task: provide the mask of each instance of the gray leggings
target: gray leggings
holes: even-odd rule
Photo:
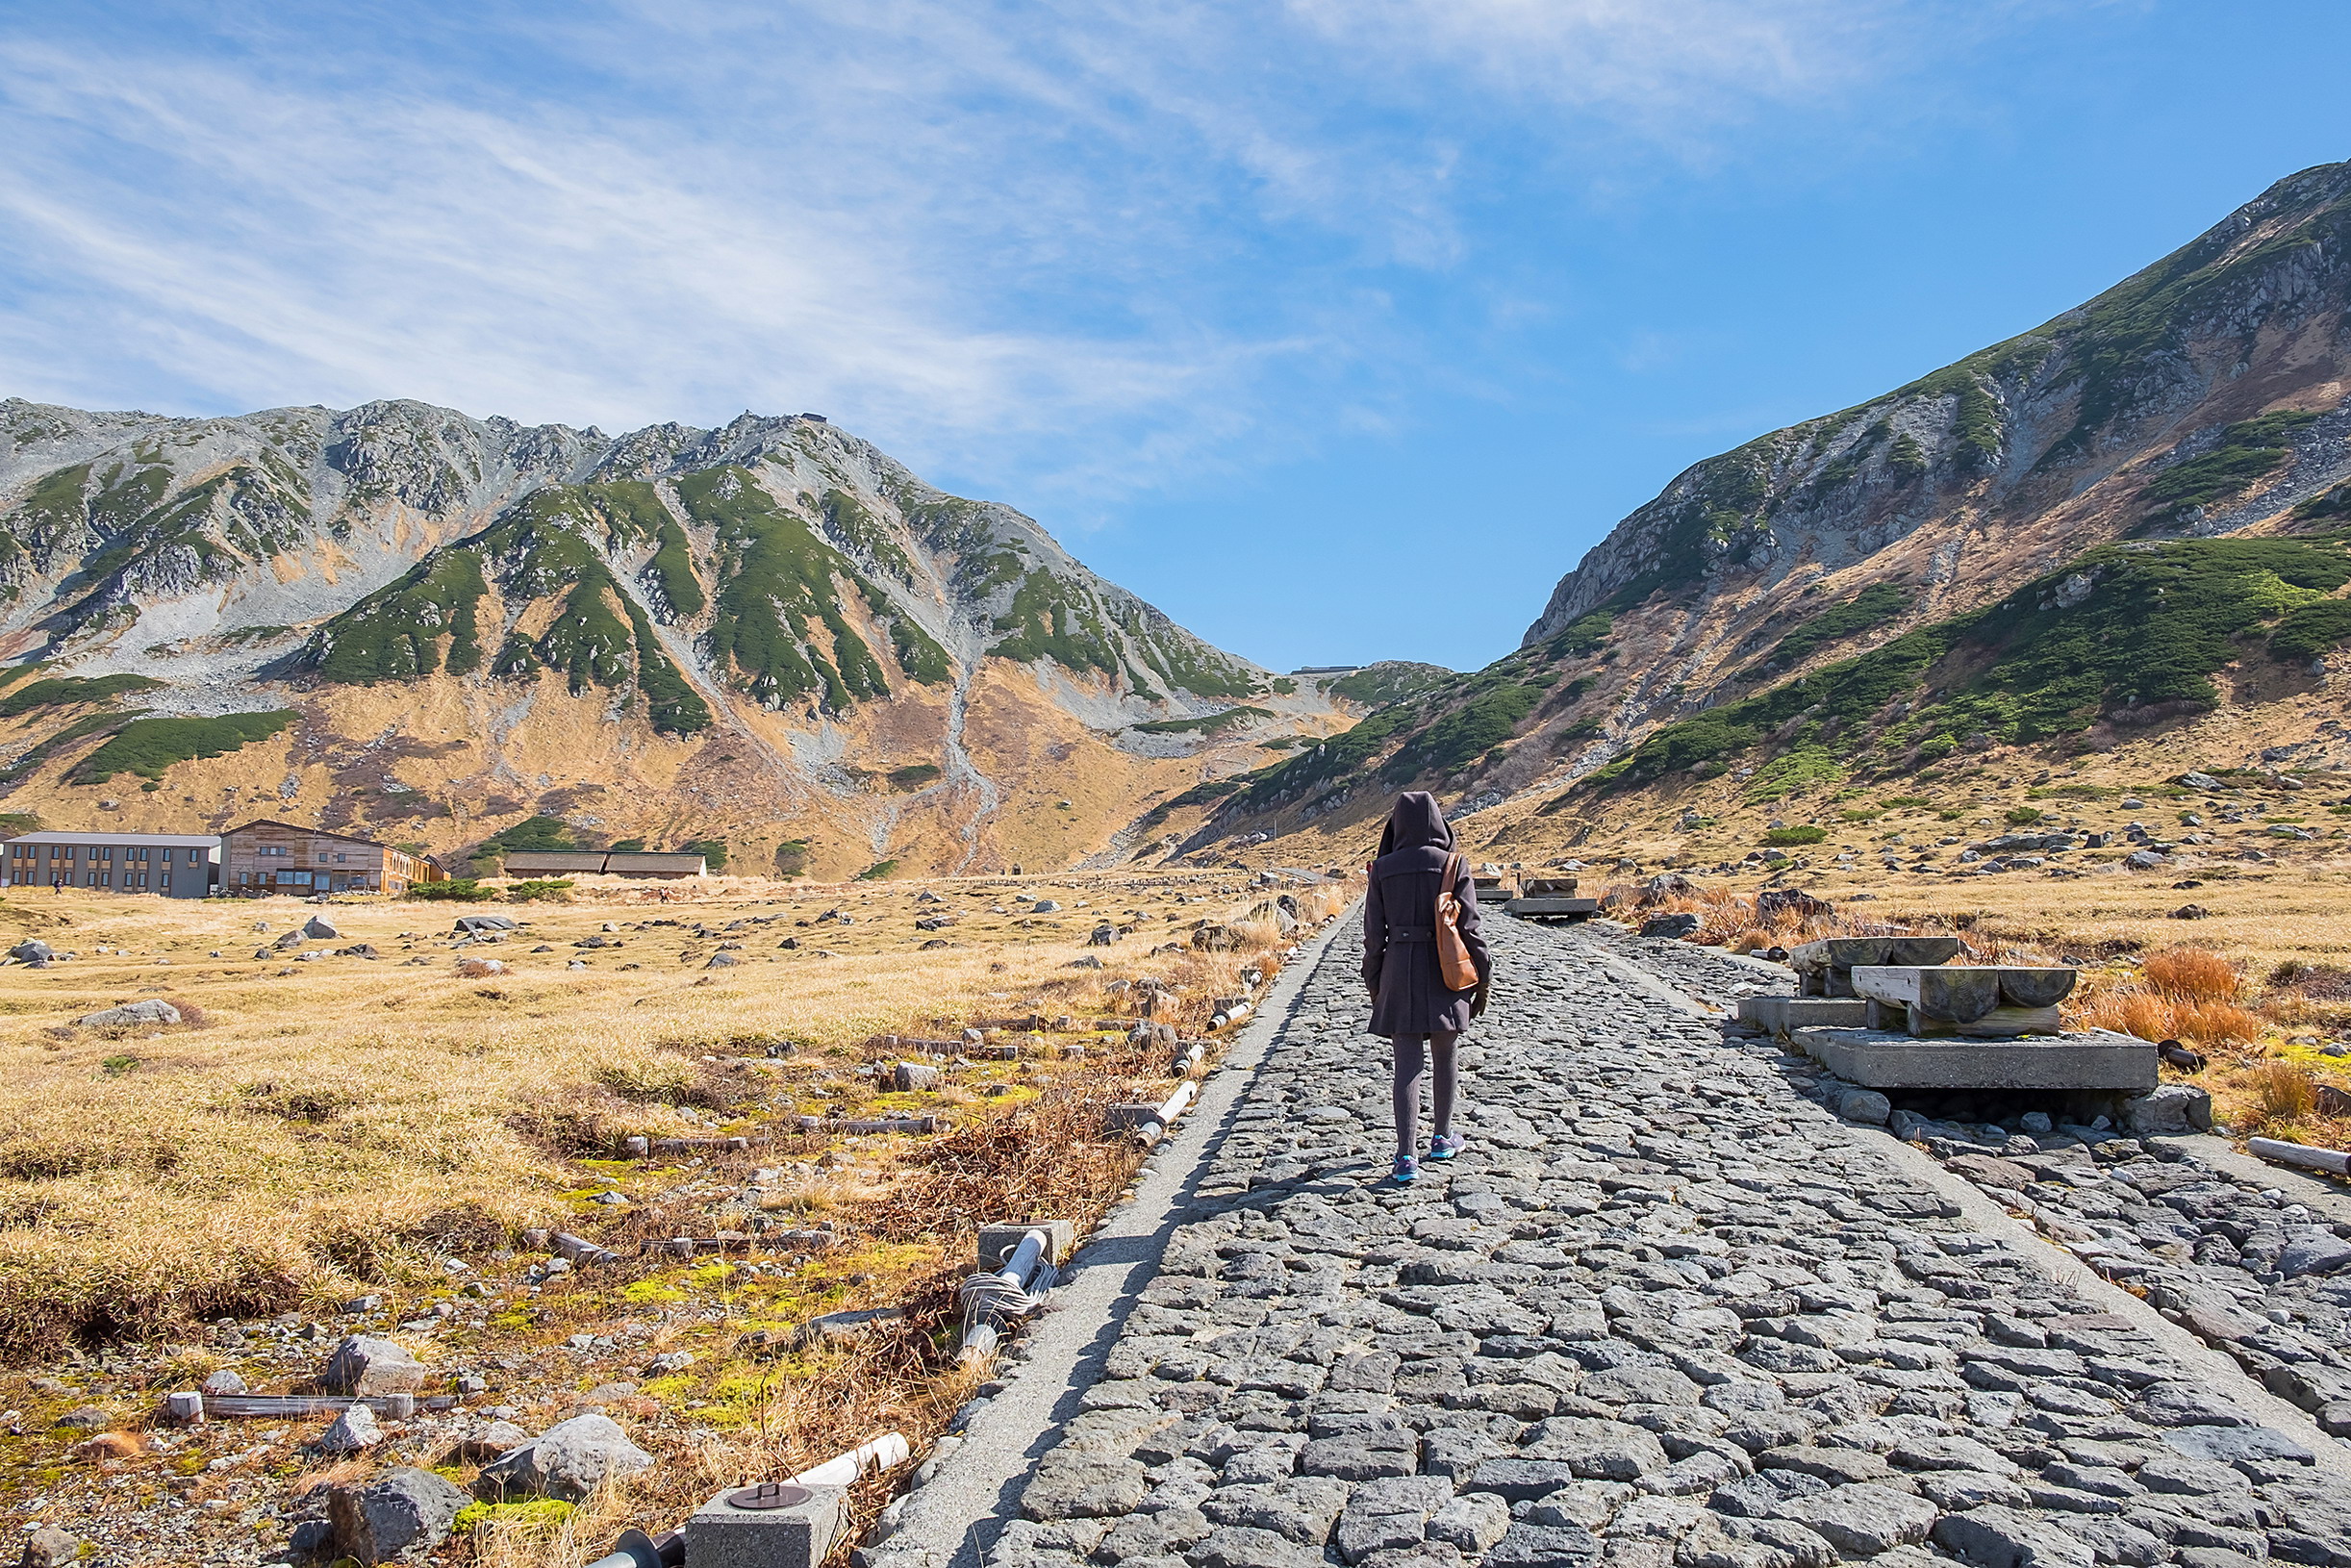
[[[1441,1137],[1450,1133],[1457,1082],[1455,1050],[1458,1034],[1447,1031],[1425,1036],[1414,1035],[1399,1036],[1394,1041],[1394,1072],[1392,1100],[1399,1158],[1419,1152],[1419,1121],[1422,1082],[1430,1053],[1434,1057],[1432,1125],[1433,1135]],[[1434,1050],[1424,1051],[1425,1038]]]

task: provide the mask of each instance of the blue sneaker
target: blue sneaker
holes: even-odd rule
[[[1398,1185],[1407,1185],[1416,1182],[1419,1174],[1417,1158],[1405,1154],[1395,1159],[1391,1180]]]
[[[1449,1133],[1432,1138],[1428,1156],[1431,1161],[1445,1161],[1453,1159],[1466,1148],[1465,1138],[1458,1134]]]

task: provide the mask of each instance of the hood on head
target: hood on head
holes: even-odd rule
[[[1435,797],[1428,792],[1413,791],[1399,794],[1380,839],[1378,853],[1384,855],[1404,848],[1429,847],[1451,850],[1454,844],[1453,831],[1445,820]]]

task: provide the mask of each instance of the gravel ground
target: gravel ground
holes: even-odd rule
[[[1464,1075],[1470,1151],[1406,1190],[1383,1184],[1388,1140],[1384,1050],[1364,1036],[1353,942],[1336,941],[1246,1095],[1162,1262],[1058,1444],[1044,1454],[992,1556],[1000,1568],[1074,1568],[1080,1560],[1167,1568],[1624,1563],[1649,1568],[1821,1568],[1841,1558],[2014,1565],[2351,1563],[2351,1520],[2339,1459],[2258,1418],[2008,1239],[1967,1228],[1952,1201],[1905,1168],[1889,1142],[1840,1125],[1792,1081],[1786,1058],[1630,983],[1591,938],[1495,920],[1501,980]],[[1704,991],[1697,953],[1666,975],[1679,990]]]

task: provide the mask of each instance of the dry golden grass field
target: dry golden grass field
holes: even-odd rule
[[[13,1505],[117,1518],[123,1560],[200,1561],[192,1537],[134,1548],[163,1506],[205,1537],[268,1541],[292,1523],[265,1499],[342,1474],[300,1447],[322,1424],[218,1423],[192,1436],[153,1429],[160,1394],[229,1365],[258,1390],[296,1389],[344,1331],[392,1332],[434,1367],[434,1392],[473,1374],[532,1430],[585,1404],[609,1410],[664,1459],[659,1478],[574,1510],[514,1504],[474,1520],[461,1550],[487,1562],[576,1562],[621,1513],[653,1518],[735,1477],[784,1475],[894,1426],[923,1442],[969,1389],[952,1365],[952,1281],[970,1269],[971,1228],[986,1220],[1066,1217],[1090,1227],[1128,1180],[1141,1150],[1103,1126],[1102,1106],[1168,1093],[1173,1052],[1125,1039],[1142,1008],[1196,1037],[1216,999],[1251,995],[1350,894],[1344,885],[1258,887],[1237,872],[805,886],[758,882],[573,890],[570,903],[169,901],[41,892],[0,899],[0,930],[76,955],[47,968],[0,967],[0,1351],[14,1370],[0,1386],[0,1494]],[[639,1254],[644,1241],[715,1233],[761,1213],[845,1238],[829,1251],[660,1259]],[[518,1241],[536,1227],[593,1235],[623,1255],[620,1265],[544,1276]],[[842,1345],[789,1349],[793,1329],[819,1312],[905,1305],[906,1317]],[[799,1132],[795,1116],[941,1115],[929,1137]],[[1015,1058],[968,1060],[882,1048],[883,1033],[956,1040],[970,1024]],[[630,1135],[749,1138],[749,1151],[616,1160]],[[183,1009],[179,1025],[80,1026],[78,1017],[153,996]],[[451,1427],[425,1419],[396,1444],[464,1479]],[[455,918],[492,911],[524,923],[495,942],[457,943]],[[888,1079],[899,1058],[947,1066],[936,1089],[898,1093]],[[283,950],[274,944],[316,913],[340,934]],[[691,1370],[647,1378],[642,1365],[669,1349],[693,1353]],[[64,1410],[95,1405],[104,1431],[55,1429]],[[1304,923],[1293,939],[1267,904],[1286,892]],[[1111,946],[1087,945],[1102,922],[1121,928]]]

